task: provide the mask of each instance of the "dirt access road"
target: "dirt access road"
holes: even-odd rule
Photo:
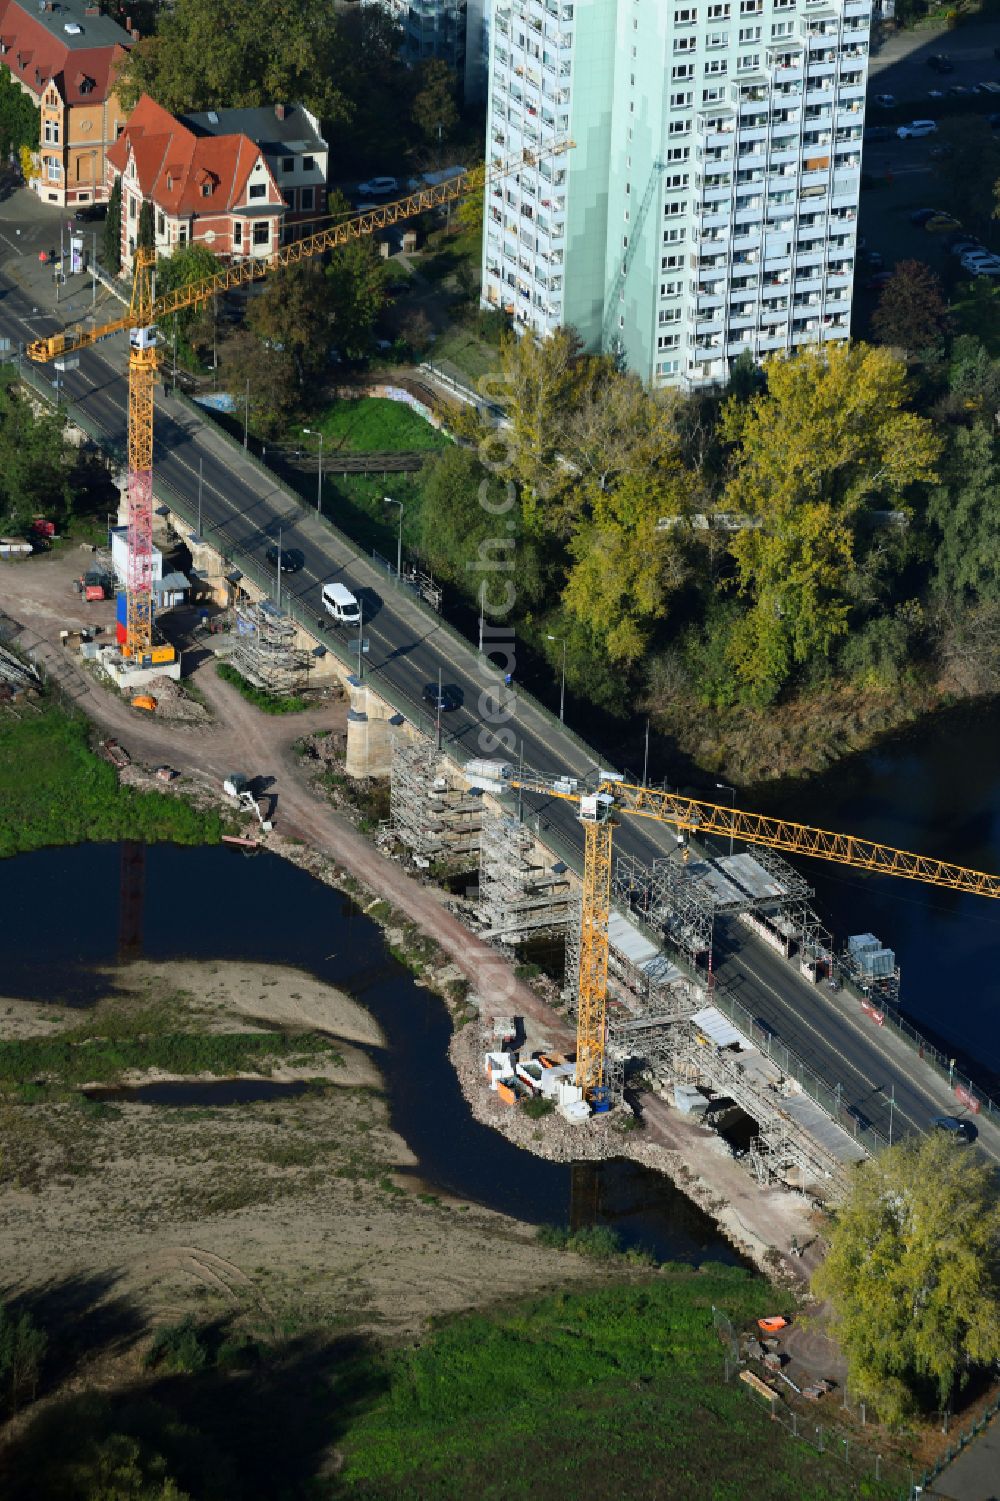
[[[17,644],[45,666],[75,705],[105,733],[119,738],[136,760],[168,764],[198,780],[217,795],[225,776],[234,769],[274,780],[269,792],[277,797],[275,830],[287,839],[297,839],[337,861],[372,893],[386,899],[440,944],[483,1002],[485,1010],[529,1016],[545,1027],[554,1046],[571,1044],[572,1037],[534,993],[515,977],[511,966],[466,929],[445,906],[441,894],[411,878],[397,863],[382,856],[343,816],[317,798],[294,751],[295,742],[312,730],[346,728],[346,704],[337,702],[298,714],[271,716],[260,712],[217,676],[212,652],[190,654],[195,664],[189,678],[210,706],[215,722],[205,726],[173,725],[132,709],[115,690],[95,680],[59,643],[59,631],[97,624],[113,629],[114,603],[85,605],[71,585],[87,563],[84,550],[70,550],[18,563],[0,563],[0,595],[5,613],[24,628]]]

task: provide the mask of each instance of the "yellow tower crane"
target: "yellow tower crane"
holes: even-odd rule
[[[806,855],[865,871],[920,881],[943,888],[1000,899],[1000,877],[854,836],[628,783],[604,777],[594,792],[581,791],[573,780],[518,773],[506,784],[523,792],[552,797],[575,804],[584,828],[585,843],[579,978],[576,1083],[590,1100],[604,1082],[610,902],[613,830],[616,814],[651,819],[697,835],[712,835],[795,854]]]
[[[152,647],[152,499],[154,387],[159,358],[156,324],[182,309],[206,304],[214,295],[258,281],[277,268],[298,263],[467,196],[543,160],[559,156],[574,145],[566,139],[534,152],[525,150],[511,158],[464,172],[438,185],[420,189],[406,197],[342,221],[287,244],[269,257],[240,260],[220,270],[217,274],[157,298],[155,291],[155,253],[140,247],[134,252],[132,292],[128,311],[120,317],[94,328],[77,327],[28,344],[27,355],[36,362],[47,362],[89,347],[116,333],[129,330],[127,628],[123,654],[138,666],[148,664]]]

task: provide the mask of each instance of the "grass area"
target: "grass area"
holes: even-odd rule
[[[742,1501],[752,1495],[779,1501],[840,1501],[847,1493],[845,1466],[785,1437],[738,1384],[722,1382],[722,1352],[711,1327],[713,1303],[739,1321],[763,1312],[771,1293],[765,1283],[737,1270],[711,1266],[697,1272],[672,1268],[652,1282],[578,1294],[564,1293],[492,1316],[467,1317],[438,1329],[423,1344],[386,1357],[383,1391],[346,1431],[343,1483],[352,1498],[530,1497],[537,1494],[539,1474],[563,1494],[585,1494],[597,1476],[613,1476],[616,1497],[661,1497]],[[349,1402],[350,1381],[337,1383]]]
[[[325,442],[324,461],[335,469],[337,452],[361,453],[368,452],[403,452],[440,449],[448,445],[449,440],[422,417],[405,404],[384,398],[364,397],[353,400],[338,400],[319,417],[311,421],[311,426],[323,432]]]
[[[242,697],[265,713],[272,714],[283,714],[301,712],[311,707],[309,701],[295,695],[283,696],[272,694],[247,681],[238,671],[223,661],[217,664],[216,669],[218,676],[237,690]]]
[[[412,552],[417,545],[419,512],[422,501],[420,472],[382,475],[340,475],[327,471],[324,476],[323,505],[324,514],[364,550],[376,549],[395,564],[399,519],[399,507],[386,505],[384,499],[388,494],[403,505],[403,543],[405,552]]]
[[[90,750],[87,720],[48,701],[36,708],[25,708],[20,719],[0,716],[0,858],[51,845],[133,839],[147,842],[170,841],[182,844],[217,843],[226,826],[218,813],[198,811],[179,797],[119,786],[116,771]]]
[[[951,303],[951,311],[955,333],[973,335],[981,341],[992,359],[1000,359],[1000,288],[985,278],[979,278],[958,285]]]
[[[104,1009],[77,1026],[53,1036],[0,1041],[0,1090],[33,1104],[50,1097],[50,1088],[63,1090],[89,1082],[116,1084],[127,1071],[156,1069],[180,1075],[207,1073],[226,1078],[242,1071],[267,1073],[274,1062],[322,1057],[326,1063],[342,1064],[342,1056],[328,1039],[316,1033],[243,1032],[207,1033],[179,1030],[177,1006]]]
[[[499,369],[500,357],[498,346],[486,342],[479,337],[473,325],[462,322],[453,325],[437,337],[428,355],[429,361],[438,366],[445,364],[454,366],[473,383],[484,375],[491,374]]]

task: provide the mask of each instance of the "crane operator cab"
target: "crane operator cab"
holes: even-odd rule
[[[146,351],[156,347],[157,339],[157,330],[155,324],[147,327],[130,328],[129,333],[130,350]]]

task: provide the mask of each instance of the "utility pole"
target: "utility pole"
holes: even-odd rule
[[[648,765],[649,743],[650,720],[647,718],[645,727],[644,756],[642,784],[645,788],[648,783]]]
[[[890,1087],[889,1116],[889,1129],[888,1144],[891,1148],[892,1143],[894,1102],[894,1081]]]
[[[96,304],[96,230],[92,230],[92,255],[91,259],[92,279],[92,309]],[[176,385],[176,364],[175,366],[175,387]]]
[[[481,584],[480,593],[479,631],[478,640],[478,649],[481,656],[483,649],[484,627],[484,590],[485,586]]]
[[[279,525],[278,534],[277,567],[277,579],[276,602],[277,607],[280,611],[281,605],[282,565],[282,529]]]
[[[324,435],[321,430],[313,430],[304,427],[301,431],[304,435],[317,436],[319,440],[319,459],[316,509],[318,515],[322,513],[323,454]]]
[[[383,503],[398,506],[399,510],[397,545],[397,581],[401,580],[402,529],[403,517],[403,507],[402,502],[387,496],[383,496]]]
[[[245,418],[244,425],[243,446],[246,451],[248,447],[249,400],[250,398],[250,382],[249,377],[246,379],[245,400]]]
[[[199,541],[202,537],[202,510],[203,488],[203,457],[199,456],[199,463],[198,494],[198,533]]]
[[[559,719],[564,723],[565,690],[566,666],[566,639],[557,637],[547,633],[546,639],[554,642],[561,643],[562,649],[562,662]]]
[[[359,680],[363,681],[364,677],[364,603],[363,597],[359,601],[359,628],[358,649],[359,665],[358,672]]]

